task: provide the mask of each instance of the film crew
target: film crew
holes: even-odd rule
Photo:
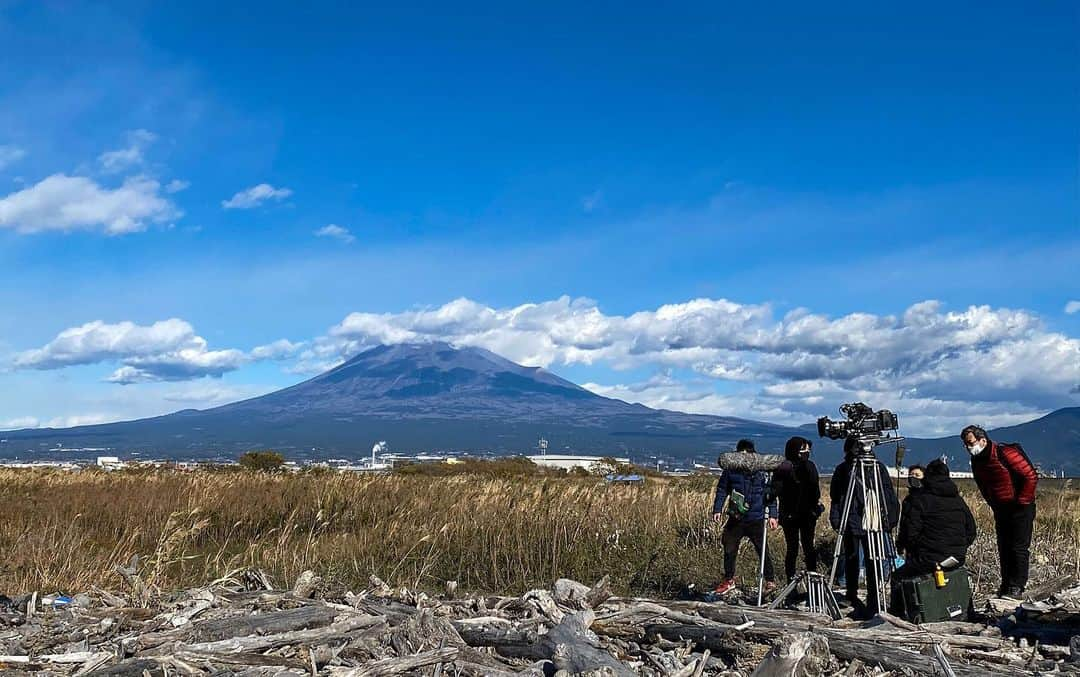
[[[887,469],[881,461],[874,459],[874,467],[878,474],[882,495],[875,497],[873,503],[869,502],[862,478],[857,472],[851,486],[854,494],[850,503],[850,510],[844,532],[837,535],[843,544],[846,596],[853,608],[855,617],[868,618],[874,615],[879,605],[878,592],[879,584],[877,566],[872,565],[874,558],[864,525],[864,518],[873,518],[864,514],[864,507],[880,510],[881,531],[889,532],[896,527],[899,519],[899,504]],[[834,530],[839,531],[843,517],[843,510],[848,501],[847,492],[860,447],[860,441],[854,437],[847,437],[844,446],[845,459],[836,467],[830,482],[830,524]],[[859,578],[860,554],[866,565],[867,598],[865,604],[859,601],[857,594]]]
[[[950,476],[949,467],[941,460],[934,460],[927,465],[924,475],[905,499],[896,542],[897,548],[905,551],[905,564],[893,572],[893,584],[902,579],[933,573],[938,564],[950,557],[955,558],[959,567],[965,563],[967,551],[976,538],[976,525],[973,515]]]
[[[736,587],[735,577],[738,549],[744,537],[751,542],[759,558],[763,559],[764,590],[769,591],[776,589],[775,577],[771,559],[765,549],[765,521],[767,517],[769,527],[774,529],[778,527],[776,501],[769,498],[768,473],[762,470],[738,470],[725,468],[719,477],[713,508],[713,519],[720,523],[726,518],[721,539],[724,555],[724,578],[713,592],[724,596]],[[737,443],[736,452],[748,454],[756,454],[754,443],[744,438]]]
[[[1038,477],[1036,469],[1019,443],[996,443],[989,439],[985,430],[979,426],[969,425],[961,433],[961,439],[970,455],[972,473],[980,492],[993,511],[1001,572],[1001,585],[998,591],[999,596],[1020,597],[1024,591],[1029,576],[1030,546],[1036,512],[1036,492]]]
[[[802,548],[807,571],[816,571],[818,563],[817,553],[814,544],[814,536],[818,519],[825,509],[820,501],[821,495],[819,473],[815,463],[810,458],[813,443],[808,439],[796,436],[789,439],[784,447],[785,462],[774,472],[772,480],[772,494],[778,498],[779,510],[779,522],[783,530],[786,548],[784,564],[786,577],[790,581],[795,575],[800,543]]]

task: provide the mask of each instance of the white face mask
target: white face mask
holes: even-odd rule
[[[978,440],[974,445],[966,447],[969,452],[970,456],[976,456],[980,454],[985,449],[986,445],[985,440]]]

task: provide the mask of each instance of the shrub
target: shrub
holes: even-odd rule
[[[265,451],[252,451],[244,453],[239,459],[239,463],[245,470],[261,472],[278,472],[283,469],[285,462],[283,455],[274,451],[267,450]]]

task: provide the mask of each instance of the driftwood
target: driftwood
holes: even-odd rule
[[[269,634],[323,627],[333,622],[338,613],[326,606],[308,606],[263,614],[225,618],[195,624],[192,637],[197,641],[211,641],[256,634]]]
[[[788,637],[774,646],[754,671],[751,677],[813,677],[824,674],[832,661],[827,640],[819,635],[808,633]]]
[[[376,577],[359,592],[347,592],[307,571],[287,590],[267,589],[271,579],[258,572],[236,572],[200,589],[170,594],[143,585],[133,562],[124,572],[129,586],[125,593],[94,590],[67,608],[40,608],[31,594],[0,615],[0,669],[63,675],[240,675],[244,677],[425,675],[436,677],[467,675],[627,675],[691,677],[749,675],[758,677],[863,676],[880,669],[895,674],[1015,676],[1037,671],[1080,675],[1080,632],[1070,630],[1069,621],[1080,616],[1080,590],[1059,590],[1046,599],[1030,602],[996,626],[953,622],[916,625],[886,614],[870,624],[803,612],[718,603],[612,597],[608,578],[590,586],[567,579],[512,597],[469,595],[451,584],[438,596],[391,587]],[[1029,638],[1054,637],[1050,643],[1016,639],[1030,631]],[[1056,619],[1056,624],[1039,624],[1040,619]]]

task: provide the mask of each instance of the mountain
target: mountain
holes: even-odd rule
[[[302,383],[256,398],[201,411],[187,410],[148,419],[62,429],[33,429],[0,433],[0,458],[91,458],[105,451],[184,459],[232,459],[245,450],[273,448],[292,458],[358,457],[367,454],[376,440],[388,440],[393,451],[532,453],[540,435],[551,441],[550,452],[629,455],[640,460],[652,454],[707,462],[745,436],[755,440],[760,451],[777,451],[792,434],[815,439],[815,457],[824,470],[839,462],[840,442],[817,440],[814,424],[794,428],[736,418],[658,410],[594,394],[543,369],[521,366],[481,348],[455,348],[443,342],[375,347],[337,367]],[[1047,469],[1080,470],[1080,408],[1068,408],[1021,425],[989,431],[992,439],[1022,442],[1034,460]],[[907,463],[924,462],[944,452],[962,469],[967,461],[957,435],[939,439],[907,439]],[[878,457],[892,465],[892,447],[885,447]]]
[[[35,429],[4,433],[0,453],[7,457],[31,454],[40,457],[79,452],[49,452],[60,444],[64,449],[91,448],[179,458],[233,458],[245,449],[274,448],[293,456],[317,458],[365,455],[376,440],[386,439],[395,451],[432,451],[530,453],[541,435],[551,440],[551,452],[633,455],[639,457],[654,453],[708,459],[743,437],[753,437],[763,449],[780,445],[794,432],[792,428],[742,419],[665,411],[600,396],[542,369],[521,366],[480,348],[455,348],[443,342],[375,347],[360,354],[340,366],[304,382],[266,395],[202,411],[187,410],[148,419],[62,429]]]

